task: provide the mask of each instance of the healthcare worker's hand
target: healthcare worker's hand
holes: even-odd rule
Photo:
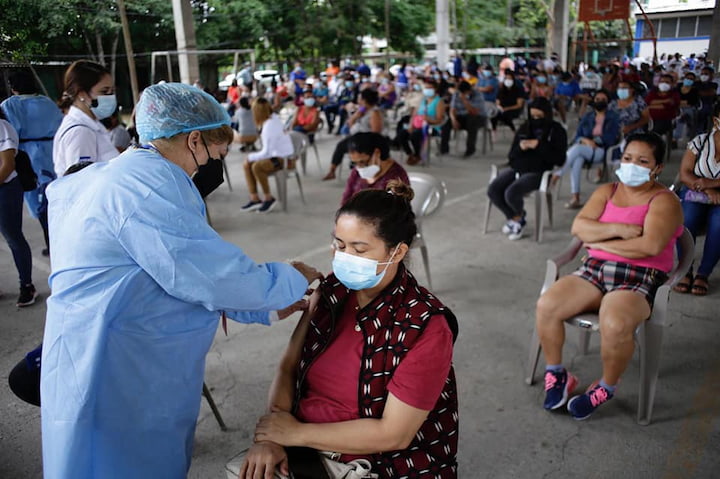
[[[305,311],[309,308],[309,303],[306,299],[302,299],[297,302],[285,308],[277,311],[279,321],[285,319],[294,313],[298,311]]]
[[[269,442],[257,442],[249,449],[239,473],[239,479],[273,479],[276,466],[283,475],[289,476],[289,471],[287,455],[283,447],[275,443]]]
[[[309,285],[316,280],[323,280],[323,275],[318,270],[301,262],[293,261],[289,263],[294,267],[305,277]]]
[[[293,415],[286,411],[273,407],[271,413],[260,418],[256,426],[255,433],[255,441],[271,441],[284,446],[302,446],[298,442],[296,435],[301,424]]]

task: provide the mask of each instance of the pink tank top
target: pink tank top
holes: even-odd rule
[[[593,249],[588,250],[589,256],[596,259],[625,263],[630,265],[656,269],[667,273],[673,269],[673,252],[677,238],[680,237],[683,231],[683,225],[680,224],[671,239],[659,255],[642,258],[636,258],[632,259],[604,251]],[[650,204],[657,195],[665,193],[673,193],[669,190],[661,191],[652,196],[646,204],[624,207],[619,207],[613,204],[612,199],[618,184],[615,184],[612,195],[607,202],[604,211],[597,221],[607,223],[620,223],[640,225],[642,226],[649,209]]]

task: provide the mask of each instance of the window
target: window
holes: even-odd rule
[[[663,18],[660,23],[661,24],[660,31],[658,35],[659,38],[675,38],[677,29],[677,18]]]
[[[652,38],[653,35],[650,27],[650,23],[648,21],[644,21],[643,24],[643,31],[642,33],[644,38]],[[656,19],[655,20],[651,20],[655,30],[656,35],[658,32],[658,28],[660,20]]]
[[[691,17],[683,17],[679,18],[679,26],[678,37],[695,37],[695,29],[697,21],[696,15]]]
[[[711,34],[712,19],[712,15],[698,16],[697,32],[697,36],[710,36]]]

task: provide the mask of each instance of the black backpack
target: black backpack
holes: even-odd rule
[[[16,171],[22,187],[24,191],[30,191],[34,190],[38,187],[37,176],[32,167],[30,159],[27,153],[18,149],[15,158],[15,171]]]

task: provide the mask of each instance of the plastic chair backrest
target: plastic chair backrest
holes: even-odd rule
[[[293,154],[294,157],[298,157],[303,154],[307,147],[307,139],[306,135],[300,132],[292,131],[288,133],[291,139],[293,146],[294,153]]]
[[[411,186],[414,192],[414,197],[411,203],[413,211],[418,219],[429,216],[437,212],[442,206],[444,202],[446,194],[446,187],[444,182],[428,174],[413,172],[408,174]]]
[[[672,287],[684,276],[687,274],[694,258],[694,247],[695,247],[692,235],[687,228],[684,228],[682,235],[678,239],[678,240],[682,254],[677,258],[677,263],[670,273],[666,284]]]

